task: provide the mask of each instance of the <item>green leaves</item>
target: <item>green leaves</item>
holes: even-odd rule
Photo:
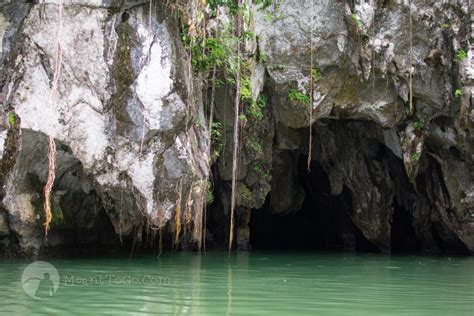
[[[15,124],[15,116],[13,112],[10,112],[8,115],[8,121],[11,126],[14,126]]]
[[[420,154],[418,153],[414,153],[411,155],[411,159],[414,163],[415,162],[419,161],[420,157]]]
[[[247,114],[251,117],[257,120],[261,120],[264,116],[263,111],[266,105],[266,100],[265,96],[261,95],[260,95],[258,99],[255,101],[256,100],[251,100],[251,101],[248,105],[247,110]]]
[[[362,24],[360,17],[356,14],[352,14],[352,16],[351,16],[353,21],[354,21],[358,28],[359,28],[363,25]]]
[[[250,78],[244,78],[241,80],[240,95],[240,99],[243,101],[248,101],[252,100],[252,93],[251,89]]]
[[[460,49],[456,52],[455,59],[456,61],[460,62],[464,61],[467,57],[467,53],[464,49]]]
[[[264,10],[266,9],[273,4],[273,0],[255,0],[255,4],[258,6],[258,10]]]
[[[311,104],[310,103],[310,97],[308,94],[304,93],[301,92],[296,89],[290,89],[288,94],[288,98],[293,101],[294,101],[307,105]]]
[[[311,73],[312,81],[315,82],[319,81],[320,80],[322,76],[320,70],[317,68],[312,68]]]
[[[413,128],[416,130],[420,130],[424,129],[425,125],[424,121],[422,120],[418,121],[417,121],[413,123]]]
[[[219,141],[222,135],[221,129],[222,131],[222,125],[220,122],[214,121],[211,124],[211,138],[213,142],[218,141]]]
[[[210,9],[213,16],[215,16],[217,12],[217,8],[220,6],[228,8],[230,14],[235,16],[238,12],[239,8],[235,0],[207,0],[207,3]]]
[[[192,66],[195,71],[210,71],[215,64],[216,67],[220,67],[225,64],[228,54],[228,49],[222,42],[222,38],[208,38],[204,39],[198,39],[195,44],[191,47],[192,59]]]

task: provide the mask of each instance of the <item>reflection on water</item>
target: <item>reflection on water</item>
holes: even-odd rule
[[[392,256],[357,254],[259,253],[233,253],[229,259],[226,253],[210,253],[203,255],[192,253],[166,253],[159,257],[138,257],[131,260],[99,258],[88,259],[48,260],[60,273],[60,286],[54,296],[36,300],[24,293],[21,283],[22,272],[30,262],[8,261],[0,262],[0,291],[3,295],[0,304],[0,314],[10,315],[55,314],[111,314],[144,315],[148,314],[187,315],[292,315],[296,314],[319,315],[379,315],[383,314],[466,315],[474,315],[474,257],[451,257]]]

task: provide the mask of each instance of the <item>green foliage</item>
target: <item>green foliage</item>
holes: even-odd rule
[[[265,169],[262,163],[260,162],[256,162],[253,167],[253,170],[257,173],[262,177],[264,178],[268,178],[269,176],[269,174]]]
[[[456,53],[455,60],[459,62],[460,62],[464,61],[467,57],[467,52],[463,49],[459,49]]]
[[[8,121],[11,126],[14,126],[15,124],[15,117],[14,113],[10,112],[8,115]]]
[[[256,138],[252,137],[250,137],[247,141],[247,143],[252,150],[253,150],[256,155],[261,155],[263,154],[263,150],[261,145]]]
[[[244,185],[242,185],[240,192],[242,199],[248,203],[252,200],[252,193],[248,187]]]
[[[252,32],[246,31],[242,33],[241,38],[242,40],[246,40],[253,39],[253,37],[256,35]]]
[[[454,96],[457,97],[461,97],[462,95],[462,90],[458,88],[458,89],[455,90]]]
[[[212,185],[210,181],[209,180],[206,182],[207,194],[207,202],[208,204],[212,204],[213,203],[215,199],[212,189]]]
[[[312,68],[311,73],[311,75],[313,82],[316,82],[320,80],[322,76],[320,70],[317,68]]]
[[[207,3],[211,11],[211,15],[214,16],[216,15],[218,6],[220,6],[228,8],[231,15],[236,15],[238,12],[239,8],[235,0],[207,0]]]
[[[413,123],[413,128],[416,130],[421,130],[425,128],[425,122],[422,120],[418,121],[417,121]]]
[[[219,157],[222,150],[223,150],[222,137],[222,125],[219,121],[215,121],[211,123],[211,154],[211,161],[213,161]]]
[[[266,13],[265,14],[264,18],[267,22],[271,22],[275,20],[279,20],[284,18],[285,17],[283,13],[281,12],[276,13],[268,12]]]
[[[356,14],[352,14],[352,16],[351,16],[353,21],[354,21],[358,28],[359,28],[363,25],[362,24],[360,17]]]
[[[221,123],[217,121],[213,121],[211,124],[211,138],[213,142],[219,142],[222,136],[222,125]]]
[[[443,23],[441,26],[442,29],[446,29],[450,28],[450,24],[448,23]]]
[[[203,125],[199,116],[194,116],[193,118],[193,122],[195,126],[200,127],[201,127],[202,129]]]
[[[420,157],[420,154],[418,153],[413,153],[411,156],[411,160],[414,162],[419,161]]]
[[[280,1],[266,0],[256,0],[257,5],[261,4],[261,6],[257,9],[260,11],[265,11],[264,15],[264,19],[268,22],[272,22],[276,20],[282,19],[285,17],[283,13],[280,9]],[[274,4],[274,5],[271,10],[265,10],[267,9]]]
[[[250,101],[252,100],[252,96],[251,83],[250,78],[242,78],[241,82],[240,93],[240,99],[245,102],[246,101]]]
[[[235,0],[207,0],[207,4],[213,17],[217,14],[217,9],[219,6],[224,7],[228,9],[230,14],[234,16],[239,12],[239,7]],[[254,0],[258,10],[264,10],[273,4],[273,0]],[[244,14],[250,12],[245,6],[241,6],[240,11]]]
[[[256,57],[256,59],[259,64],[263,64],[264,63],[266,58],[262,52],[260,46],[257,46]]]
[[[207,202],[208,204],[212,204],[213,203],[215,198],[214,197],[213,192],[209,190],[207,193]]]
[[[307,105],[309,105],[310,101],[310,97],[308,94],[304,93],[301,92],[296,89],[290,89],[288,94],[288,98],[293,101]]]
[[[199,40],[191,47],[192,61],[192,66],[195,71],[210,71],[213,66],[220,67],[224,66],[226,64],[229,51],[229,49],[223,42],[223,38],[207,38],[203,40]]]
[[[255,101],[256,100],[251,100],[247,107],[247,114],[251,117],[257,120],[262,120],[264,116],[263,111],[266,105],[266,100],[265,96],[261,95],[260,95],[258,99]]]
[[[266,9],[273,4],[273,0],[255,0],[255,4],[258,6],[258,10],[264,10]]]
[[[247,121],[247,118],[245,114],[240,114],[239,116],[239,120],[244,123]]]

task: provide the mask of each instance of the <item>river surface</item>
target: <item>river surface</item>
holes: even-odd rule
[[[165,315],[474,315],[474,257],[389,256],[372,254],[318,253],[233,253],[229,258],[226,253],[210,252],[205,254],[184,253],[165,253],[160,256],[138,256],[131,259],[125,258],[50,259],[30,265],[31,261],[0,261],[0,315],[146,315],[150,314]]]

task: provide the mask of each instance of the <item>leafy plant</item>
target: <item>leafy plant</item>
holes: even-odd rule
[[[253,170],[257,173],[262,177],[267,178],[269,175],[269,173],[265,171],[264,167],[263,167],[262,163],[258,162],[256,162],[253,167]]]
[[[252,137],[248,140],[248,142],[247,143],[251,149],[255,152],[256,155],[260,155],[263,154],[263,150],[261,145],[256,138]]]
[[[258,99],[256,101],[252,100],[251,101],[248,105],[247,110],[247,114],[251,117],[257,120],[261,120],[264,116],[263,111],[266,105],[266,100],[265,96],[261,95],[260,95]]]
[[[8,115],[8,121],[11,126],[14,126],[15,124],[15,117],[14,113],[10,112]]]
[[[411,160],[414,162],[419,161],[420,158],[420,154],[418,153],[413,153],[411,157]]]
[[[227,61],[228,51],[228,47],[223,43],[223,39],[219,38],[207,38],[203,40],[198,39],[196,44],[193,45],[191,49],[192,57],[192,66],[195,71],[208,71],[214,66],[220,67],[225,65]]]
[[[217,12],[217,7],[222,6],[228,8],[231,15],[236,15],[238,12],[239,8],[237,4],[234,0],[207,0],[207,3],[210,9],[211,13],[211,15],[215,16]]]
[[[240,99],[243,101],[248,101],[252,100],[252,96],[251,83],[250,78],[244,78],[241,80],[240,95]]]
[[[215,198],[213,192],[209,189],[208,188],[207,196],[207,200],[208,204],[212,204],[213,203]]]
[[[464,61],[467,57],[467,52],[463,49],[459,49],[456,53],[455,60],[459,62],[460,62]]]
[[[255,0],[255,4],[258,6],[258,10],[264,10],[266,9],[273,4],[273,0]]]
[[[313,82],[316,82],[320,80],[322,76],[320,70],[317,68],[312,68],[311,73],[311,75]]]
[[[247,203],[251,201],[252,197],[252,193],[248,187],[244,185],[241,188],[241,195],[243,200],[247,202]]]
[[[413,128],[416,130],[420,130],[424,129],[425,125],[424,121],[420,120],[422,121],[417,121],[413,123]]]
[[[264,18],[267,22],[271,22],[275,20],[279,20],[284,18],[286,16],[281,12],[276,13],[266,12]]]
[[[288,94],[288,98],[293,101],[295,101],[304,104],[309,104],[310,102],[310,97],[308,94],[304,93],[301,92],[296,89],[290,89]]]
[[[352,20],[354,21],[358,28],[359,28],[363,25],[362,24],[360,17],[356,14],[352,14]]]
[[[443,23],[441,26],[442,29],[446,29],[450,28],[450,24],[448,23]]]
[[[219,157],[222,150],[223,150],[222,137],[222,125],[221,123],[217,121],[213,121],[211,124],[211,155],[211,161],[213,161]]]
[[[215,142],[220,141],[220,140],[222,136],[221,129],[222,131],[222,125],[220,122],[214,121],[211,124],[211,138],[213,142]]]
[[[454,96],[457,97],[461,97],[462,95],[462,90],[458,88],[458,89],[455,90]]]

